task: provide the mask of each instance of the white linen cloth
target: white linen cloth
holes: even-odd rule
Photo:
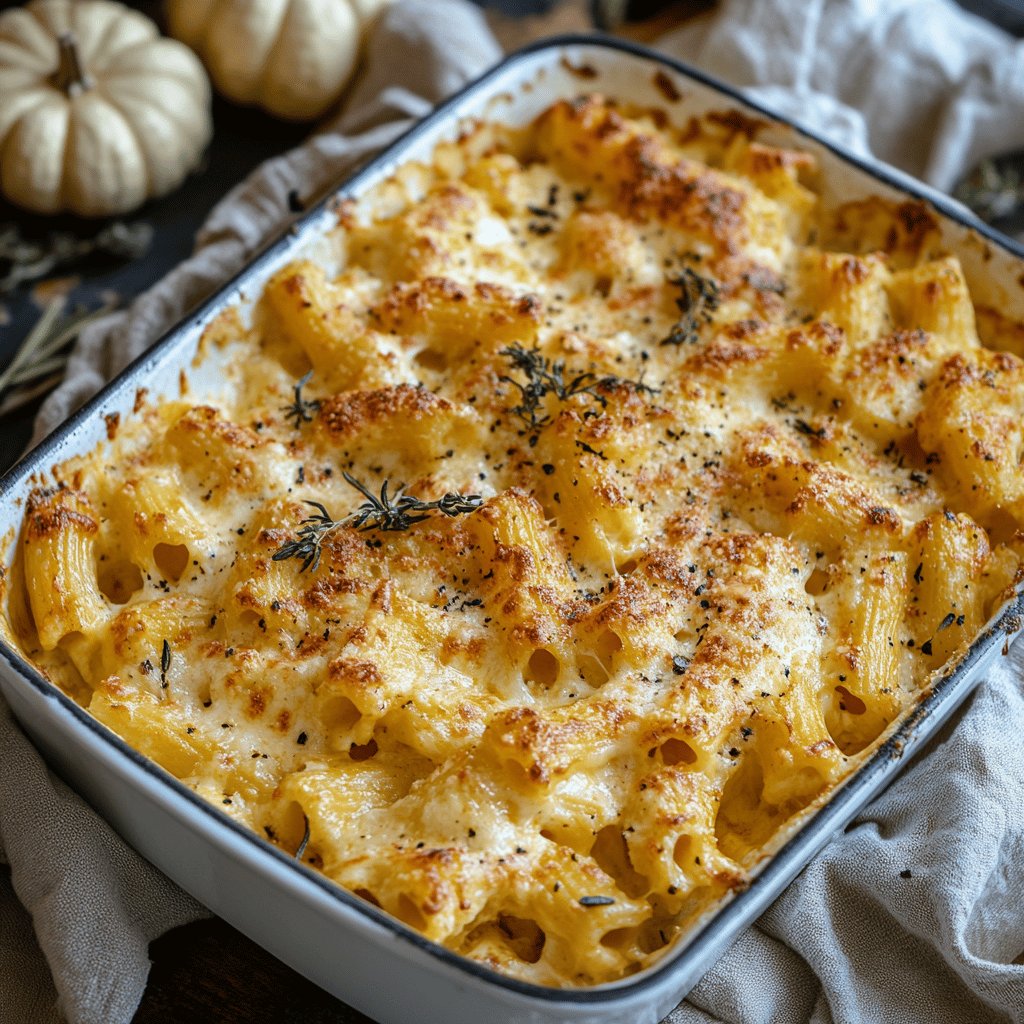
[[[1024,644],[991,671],[957,717],[902,776],[823,852],[717,963],[669,1018],[672,1024],[862,1024],[969,1024],[1024,1019],[1024,751]],[[1024,143],[1024,68],[1018,43],[944,0],[724,0],[714,15],[667,37],[663,48],[749,90],[761,101],[946,188],[978,157]],[[0,854],[9,860],[11,885],[0,871],[0,1022],[21,1024],[128,1024],[145,987],[148,941],[170,928],[206,912],[134,853],[44,766],[5,708],[0,706]],[[346,168],[394,138],[414,118],[499,57],[480,14],[462,0],[405,0],[384,16],[371,41],[368,73],[338,123],[286,156],[264,164],[214,210],[198,239],[196,254],[130,308],[89,328],[79,342],[65,382],[44,406],[36,428],[40,438],[147,346],[198,299],[215,288],[289,220],[287,193],[311,197],[339,179]]]

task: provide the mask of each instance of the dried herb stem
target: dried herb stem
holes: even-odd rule
[[[304,833],[294,855],[296,860],[301,860],[309,842],[310,836],[310,827],[308,817],[304,814]]]
[[[64,370],[68,356],[60,351],[73,340],[83,327],[107,313],[110,306],[91,311],[79,311],[61,320],[63,301],[58,299],[47,306],[8,366],[0,375],[0,395],[12,388],[18,388],[44,377],[53,376]],[[10,411],[15,406],[5,402],[5,411]]]
[[[612,375],[599,375],[589,371],[568,370],[563,360],[553,360],[542,355],[538,346],[528,349],[517,343],[500,350],[499,354],[507,358],[514,369],[525,377],[525,381],[504,375],[498,380],[512,385],[519,390],[520,402],[509,410],[521,419],[530,437],[531,446],[535,445],[539,431],[551,422],[551,417],[544,407],[544,400],[549,395],[554,395],[561,401],[580,395],[587,395],[605,409],[608,400],[600,390],[621,386],[630,386],[639,393],[657,394],[658,390],[638,380],[633,380]]]
[[[34,240],[24,237],[17,226],[12,224],[0,225],[0,267],[7,267],[6,272],[0,273],[0,295],[9,294],[21,285],[42,279],[55,270],[72,265],[89,255],[102,254],[123,260],[134,260],[144,255],[152,242],[153,228],[149,223],[114,221],[91,237],[83,238],[69,232],[51,232],[45,240]]]
[[[275,562],[297,557],[303,559],[300,571],[310,569],[315,572],[320,563],[323,542],[334,532],[342,528],[388,532],[402,531],[417,523],[429,518],[430,513],[437,512],[450,518],[476,511],[483,504],[481,495],[464,495],[450,492],[435,501],[424,501],[403,493],[404,485],[400,485],[393,494],[389,494],[389,481],[385,480],[378,495],[369,490],[364,484],[346,472],[342,475],[348,483],[367,499],[353,511],[338,520],[334,519],[323,504],[315,501],[305,501],[317,512],[301,521],[296,537],[278,549],[272,557]]]
[[[688,267],[683,267],[679,276],[669,279],[670,283],[680,289],[676,304],[681,314],[680,318],[660,344],[679,346],[683,344],[695,344],[699,339],[699,330],[701,325],[711,322],[713,312],[719,305],[719,287],[714,280],[702,276]]]
[[[315,399],[304,399],[302,395],[302,388],[308,384],[314,374],[312,368],[293,386],[294,396],[292,403],[280,408],[285,414],[286,420],[293,421],[294,428],[299,429],[303,423],[312,422],[314,413],[320,409],[320,401]]]

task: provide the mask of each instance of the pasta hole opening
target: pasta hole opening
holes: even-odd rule
[[[306,817],[300,804],[296,800],[291,800],[274,816],[273,825],[273,840],[287,852],[294,853],[302,842],[306,827]]]
[[[613,630],[605,630],[600,635],[597,640],[595,652],[600,659],[607,664],[611,661],[612,657],[623,649],[623,641]]]
[[[984,524],[989,535],[990,544],[994,547],[1012,542],[1020,529],[1020,525],[1016,517],[1004,508],[996,508],[985,517]]]
[[[859,697],[851,692],[845,686],[839,685],[834,688],[839,700],[839,709],[855,715],[863,715],[867,709],[865,702]]]
[[[610,677],[608,670],[595,656],[587,654],[580,657],[578,663],[579,675],[590,688],[597,689],[604,685]]]
[[[415,356],[413,361],[416,365],[432,371],[440,373],[446,371],[450,365],[446,353],[432,348],[427,347],[419,351]]]
[[[74,664],[78,667],[80,663],[75,656],[75,650],[80,644],[84,644],[85,637],[83,632],[79,630],[72,630],[62,635],[57,642],[56,647],[62,651],[66,652]]]
[[[361,888],[353,890],[354,895],[366,902],[378,908],[381,908],[381,903],[370,890],[364,888]]]
[[[675,930],[673,923],[668,921],[649,920],[640,930],[640,948],[643,953],[650,954],[668,945]]]
[[[322,719],[326,734],[331,737],[348,734],[352,731],[361,718],[361,713],[351,700],[343,696],[334,696],[325,701],[322,712]]]
[[[531,655],[526,666],[525,681],[543,688],[549,688],[557,682],[561,667],[557,658],[550,652],[543,648],[538,648]]]
[[[829,573],[825,570],[815,568],[811,573],[805,584],[805,591],[812,596],[817,596],[822,594],[827,590],[830,580]]]
[[[419,931],[425,931],[427,927],[427,920],[420,908],[408,894],[404,893],[399,897],[394,913],[402,922]]]
[[[349,756],[352,761],[363,761],[368,760],[375,756],[378,751],[378,745],[372,737],[366,744],[360,744],[352,743],[349,749]]]
[[[503,764],[503,770],[508,781],[516,788],[522,791],[535,791],[538,784],[542,781],[541,774],[535,764],[533,773],[520,763],[508,757]]]
[[[836,686],[832,691],[826,690],[824,702],[824,721],[829,734],[840,751],[847,756],[854,756],[876,739],[888,724],[887,718],[876,709],[868,706],[867,702],[844,686]]]
[[[679,765],[687,766],[694,765],[697,761],[697,753],[687,742],[678,738],[672,737],[664,742],[660,748],[662,759],[665,764],[670,766]]]
[[[190,554],[188,547],[182,544],[174,544],[158,543],[153,550],[153,557],[156,567],[167,580],[174,582],[178,582],[189,564]]]
[[[622,953],[628,956],[634,949],[636,945],[636,929],[632,927],[623,927],[610,930],[601,937],[600,944],[605,947]]]
[[[506,943],[520,960],[532,964],[540,960],[546,941],[546,934],[536,921],[502,913],[498,918],[497,925]]]
[[[565,827],[561,827],[556,830],[548,828],[542,829],[539,834],[548,841],[571,850],[578,854],[586,853],[585,845],[581,846],[574,841],[575,837],[574,830]]]
[[[693,841],[691,835],[683,834],[678,837],[673,848],[673,859],[676,865],[681,869],[685,871],[694,866]]]
[[[650,888],[648,879],[633,868],[626,838],[623,832],[616,825],[607,825],[598,832],[590,851],[590,855],[602,870],[612,878],[619,889],[632,898],[644,895]]]
[[[204,708],[211,706],[212,702],[211,687],[210,679],[204,677],[198,680],[194,691],[196,698],[200,701]]]
[[[719,849],[727,857],[740,861],[753,850],[757,850],[769,840],[780,823],[776,808],[763,799],[764,781],[763,771],[759,760],[752,751],[746,753],[731,773],[723,791],[715,821],[715,834]]]
[[[608,298],[613,286],[613,281],[611,277],[606,275],[601,275],[596,280],[594,284],[594,289],[602,298]]]
[[[97,580],[97,584],[102,594],[113,604],[124,605],[143,587],[143,576],[138,566],[126,559],[114,562],[104,562],[100,564]]]
[[[626,576],[635,571],[638,565],[638,559],[634,558],[629,558],[616,566],[616,572],[622,576]]]
[[[615,950],[634,960],[663,948],[667,946],[674,931],[673,925],[668,920],[650,919],[637,926],[612,929],[601,938],[601,944],[607,948]]]

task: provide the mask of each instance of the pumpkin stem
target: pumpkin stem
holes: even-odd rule
[[[72,97],[76,96],[92,87],[94,83],[86,71],[81,59],[76,38],[71,31],[58,36],[59,56],[57,69],[51,79],[53,85]]]

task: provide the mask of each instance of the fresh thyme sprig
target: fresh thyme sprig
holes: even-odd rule
[[[9,390],[11,394],[0,406],[0,415],[5,415],[19,408],[32,398],[58,383],[62,376],[68,356],[62,351],[86,325],[109,312],[110,306],[90,311],[77,311],[62,319],[63,300],[56,300],[47,306],[8,366],[0,375],[0,397]],[[34,382],[42,382],[34,387],[27,387]]]
[[[279,561],[295,557],[304,559],[300,572],[311,568],[315,572],[319,565],[322,552],[322,543],[327,536],[344,525],[344,520],[335,521],[325,507],[319,502],[307,500],[306,504],[318,510],[316,514],[302,520],[295,539],[286,543],[273,554],[272,560]]]
[[[312,413],[320,409],[320,401],[315,399],[304,399],[302,395],[302,389],[309,382],[313,375],[312,369],[294,384],[294,400],[288,405],[281,407],[281,411],[285,412],[285,420],[293,421],[294,428],[299,429],[303,423],[312,422],[313,418]]]
[[[515,369],[526,377],[525,383],[507,375],[500,376],[499,380],[514,385],[520,392],[520,403],[510,411],[522,420],[530,437],[530,446],[536,445],[539,431],[551,422],[551,417],[544,408],[543,402],[546,396],[552,394],[562,401],[577,395],[587,394],[603,408],[607,407],[607,399],[599,389],[627,385],[640,393],[657,394],[659,390],[640,381],[610,375],[601,376],[589,371],[579,372],[567,369],[563,360],[552,360],[542,355],[538,347],[527,349],[517,343],[500,350],[499,354],[506,357]]]
[[[320,563],[323,542],[330,534],[343,527],[366,531],[375,529],[384,532],[402,531],[428,518],[431,512],[438,512],[450,518],[476,511],[484,502],[480,495],[465,495],[449,492],[436,501],[423,501],[413,496],[402,493],[404,485],[400,485],[392,496],[388,493],[389,481],[385,480],[377,496],[361,482],[346,472],[342,476],[367,499],[357,509],[336,521],[321,503],[314,501],[304,502],[318,511],[302,521],[296,537],[279,548],[272,557],[275,562],[295,557],[303,559],[300,571],[311,569],[315,572]]]
[[[345,480],[368,499],[346,519],[351,527],[362,530],[401,531],[416,523],[428,519],[428,512],[437,511],[450,518],[476,511],[482,504],[483,498],[477,494],[465,495],[449,492],[436,501],[425,502],[415,497],[402,493],[404,485],[400,485],[393,496],[387,495],[388,481],[384,481],[378,498],[363,484],[347,473],[343,473]]]
[[[699,327],[711,321],[713,311],[719,306],[719,287],[714,280],[702,276],[685,266],[678,277],[670,278],[670,283],[679,288],[680,293],[676,300],[676,304],[681,314],[680,318],[660,344],[677,346],[696,343],[699,339]]]

